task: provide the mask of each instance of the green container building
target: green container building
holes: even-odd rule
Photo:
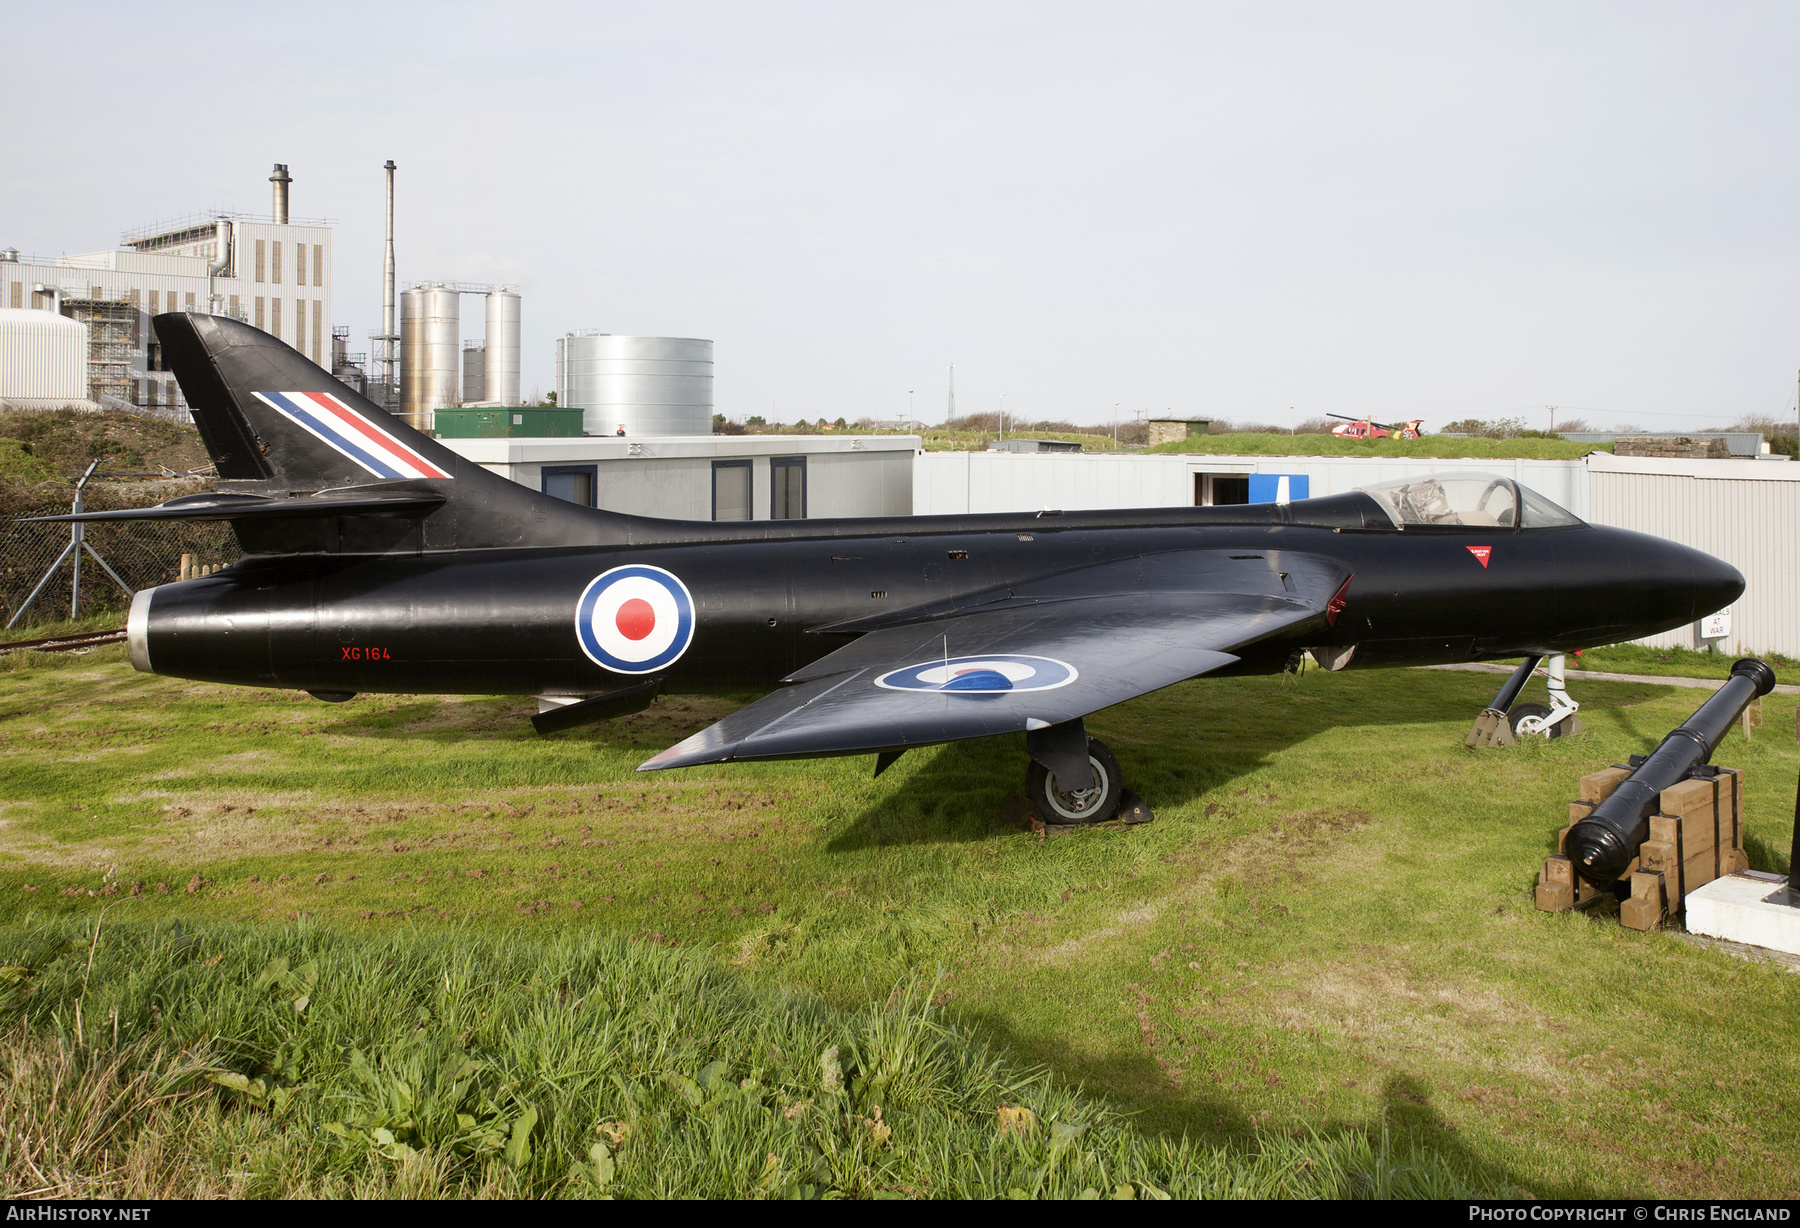
[[[581,437],[583,433],[583,410],[579,408],[561,408],[546,406],[487,406],[489,407],[440,408],[433,411],[434,435],[443,438],[548,438]]]

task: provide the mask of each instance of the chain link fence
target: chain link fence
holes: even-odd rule
[[[192,554],[197,565],[229,565],[243,554],[230,525],[223,522],[129,521],[86,523],[84,539],[134,591],[179,579],[181,555]],[[0,481],[0,627],[8,623],[71,543],[71,525],[19,523],[23,516],[68,514],[74,495],[73,484],[49,483],[22,485]],[[148,506],[211,488],[204,480],[137,482],[91,482],[84,493],[86,510],[97,511]],[[84,551],[80,571],[79,614],[84,617],[114,611],[122,623],[131,598]],[[70,618],[72,568],[66,559],[20,621],[19,627],[60,621]]]

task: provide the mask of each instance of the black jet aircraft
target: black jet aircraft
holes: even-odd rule
[[[129,654],[136,669],[193,680],[302,690],[330,702],[363,692],[523,694],[540,697],[540,731],[640,710],[658,693],[770,693],[643,763],[643,771],[739,761],[875,753],[877,774],[907,748],[1025,732],[1030,800],[1048,823],[1098,822],[1114,815],[1124,787],[1116,759],[1083,729],[1087,715],[1188,678],[1282,672],[1304,650],[1329,669],[1459,662],[1561,652],[1639,637],[1689,623],[1735,600],[1744,582],[1732,566],[1664,539],[1588,524],[1506,476],[1446,474],[1276,505],[725,523],[660,520],[577,506],[493,475],[373,405],[281,341],[232,318],[166,313],[153,323],[218,473],[217,489],[147,509],[88,513],[82,519],[223,519],[232,525],[245,557],[216,574],[137,592],[129,612]]]

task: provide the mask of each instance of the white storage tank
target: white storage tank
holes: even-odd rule
[[[622,426],[628,436],[677,435],[711,435],[713,408],[713,341],[702,339],[612,335],[580,332],[568,334],[557,342],[557,379],[558,405],[584,409],[584,431],[590,435],[614,435]]]
[[[89,393],[87,375],[88,349],[87,330],[83,324],[47,310],[23,308],[0,308],[0,398],[87,400]]]
[[[482,399],[504,405],[520,405],[521,300],[518,294],[497,288],[486,295],[486,321],[485,384]]]
[[[459,294],[453,287],[422,284],[405,291],[402,297],[401,347],[401,412],[416,428],[429,430],[432,410],[456,406],[460,403],[461,333],[459,323]]]

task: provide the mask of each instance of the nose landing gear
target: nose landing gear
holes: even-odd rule
[[[1554,654],[1548,657],[1547,680],[1550,702],[1548,706],[1534,702],[1514,703],[1517,697],[1543,657],[1529,656],[1495,695],[1494,699],[1478,718],[1465,739],[1465,746],[1514,746],[1518,737],[1531,736],[1558,738],[1583,732],[1584,727],[1576,714],[1580,705],[1569,696],[1565,684],[1565,654]]]

